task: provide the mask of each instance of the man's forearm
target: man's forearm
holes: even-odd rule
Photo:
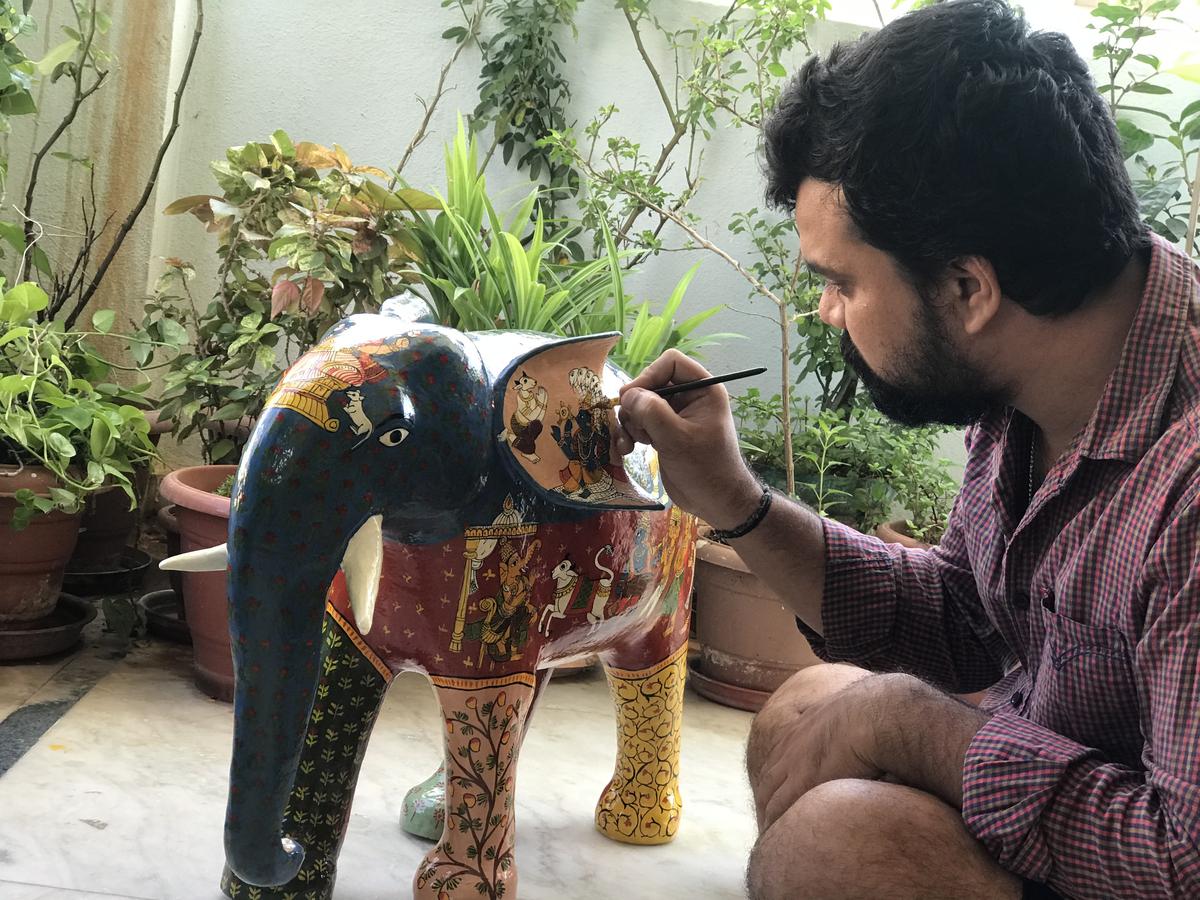
[[[776,492],[769,511],[761,523],[746,535],[729,542],[753,573],[775,592],[783,603],[806,624],[818,633],[822,633],[821,605],[824,585],[825,551],[824,531],[819,518],[814,512]]]

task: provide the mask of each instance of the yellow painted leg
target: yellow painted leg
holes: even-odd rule
[[[606,671],[618,718],[618,754],[614,776],[600,798],[596,811],[596,826],[603,834],[617,841],[646,845],[666,843],[673,839],[678,828],[682,805],[678,782],[683,697],[686,677],[686,644],[667,659],[647,669],[632,671],[606,665]]]

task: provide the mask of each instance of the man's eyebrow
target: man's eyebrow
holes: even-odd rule
[[[840,281],[844,279],[844,275],[836,270],[826,266],[805,259],[806,266],[812,271],[828,280]]]

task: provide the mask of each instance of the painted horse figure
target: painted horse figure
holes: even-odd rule
[[[172,567],[228,566],[236,686],[234,747],[225,833],[227,867],[222,886],[229,896],[248,896],[246,885],[264,886],[258,897],[329,897],[365,745],[387,686],[399,671],[421,670],[435,686],[445,723],[444,801],[441,837],[414,874],[415,898],[515,897],[516,890],[514,777],[524,729],[553,664],[599,653],[617,706],[619,751],[616,769],[596,808],[596,827],[614,840],[651,845],[671,840],[679,824],[679,739],[696,522],[665,502],[651,452],[642,447],[623,461],[610,451],[611,403],[624,375],[605,361],[616,335],[564,339],[522,332],[464,333],[435,325],[421,302],[398,297],[378,315],[355,315],[341,322],[282,377],[258,421],[236,476],[227,547],[175,559]]]

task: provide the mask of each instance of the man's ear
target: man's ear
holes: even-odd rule
[[[995,270],[989,260],[980,256],[962,257],[950,265],[947,274],[949,285],[952,289],[953,307],[959,319],[963,333],[971,337],[978,336],[993,322],[999,312],[1003,296]]]

